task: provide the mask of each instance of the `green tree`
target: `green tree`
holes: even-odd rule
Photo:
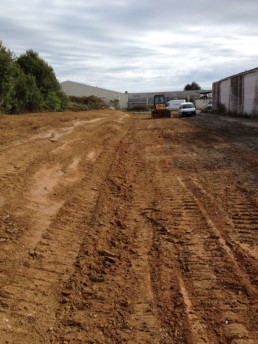
[[[18,75],[17,74],[16,82],[14,90],[15,94],[13,107],[11,112],[18,113],[29,111],[30,112],[41,111],[43,106],[43,99],[41,94],[37,86],[36,81],[34,76],[30,75],[25,75],[21,69]]]
[[[33,75],[36,80],[37,86],[44,97],[45,98],[49,92],[53,91],[57,91],[61,88],[57,80],[52,67],[47,64],[43,59],[39,57],[38,53],[32,50],[28,50],[26,53],[21,55],[17,60],[18,65],[19,65],[26,75]]]
[[[12,97],[13,92],[15,84],[15,75],[17,70],[14,61],[14,57],[11,51],[7,49],[3,46],[1,40],[0,43],[0,109],[5,112],[6,108],[11,108],[10,101]]]
[[[61,100],[54,91],[50,91],[52,92],[49,92],[46,101],[46,105],[48,109],[52,110],[61,111],[62,107],[61,106]]]
[[[45,108],[50,109],[54,111],[60,111],[65,109],[68,103],[68,99],[62,91],[61,87],[55,75],[53,68],[46,63],[43,59],[39,57],[38,53],[37,53],[32,50],[28,50],[25,54],[21,55],[17,60],[17,63],[23,71],[27,76],[29,75],[34,77],[38,88],[42,97],[44,102]]]
[[[44,60],[40,58],[36,52],[30,50],[16,59],[11,51],[5,48],[0,40],[0,111],[6,113],[19,113],[29,111],[31,112],[40,111],[44,109],[50,109],[53,111],[61,111],[66,109],[68,102],[68,97],[63,93],[60,85],[56,78],[52,67],[47,64]]]
[[[185,91],[192,90],[199,90],[201,89],[200,85],[195,82],[193,82],[190,84],[185,85],[184,89]]]

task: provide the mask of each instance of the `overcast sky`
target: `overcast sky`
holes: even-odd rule
[[[258,66],[258,0],[218,0],[214,1],[204,0],[82,0],[0,0],[0,39],[3,45],[12,51],[17,56],[31,49],[37,52],[54,70],[59,82],[69,80],[122,92],[174,91],[183,89],[186,84],[195,81],[204,89],[210,89],[213,82]]]

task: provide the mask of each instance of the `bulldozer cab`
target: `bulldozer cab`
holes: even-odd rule
[[[165,96],[163,95],[155,95],[154,98],[154,106],[158,105],[157,104],[161,105],[159,104],[163,104],[165,109],[166,101]]]
[[[170,110],[166,109],[166,99],[164,95],[154,95],[154,108],[152,112],[152,117],[153,119],[158,118],[169,118],[171,117],[171,113]]]

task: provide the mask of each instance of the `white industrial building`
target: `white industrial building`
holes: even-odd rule
[[[258,116],[258,68],[254,69],[250,70],[234,75],[213,83],[212,91],[213,105],[213,110],[219,110],[231,112],[246,115]]]
[[[211,96],[211,90],[191,90],[189,91],[176,91],[158,92],[132,93],[128,93],[128,107],[129,109],[140,105],[153,106],[154,100],[154,95],[157,94],[164,94],[167,100],[174,99],[187,99],[189,100],[194,99],[194,101],[198,99],[204,95],[202,94],[210,94]],[[208,99],[207,104],[209,101]]]
[[[61,83],[60,82],[63,92],[68,96],[73,96],[82,97],[95,96],[103,100],[106,104],[110,106],[114,106],[114,104],[117,104],[117,107],[121,109],[127,109],[128,97],[127,93],[121,93],[114,91],[107,90],[102,88],[96,87],[70,81],[66,81]]]

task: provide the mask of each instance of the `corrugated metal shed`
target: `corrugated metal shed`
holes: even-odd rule
[[[112,105],[112,101],[118,101],[118,105],[120,109],[124,109],[127,108],[128,97],[127,93],[121,93],[114,91],[107,90],[102,88],[96,87],[70,81],[67,81],[60,83],[63,91],[67,96],[76,96],[78,97],[91,96],[93,95],[102,99],[106,104],[111,105]]]
[[[258,115],[258,67],[253,69],[225,78],[213,83],[213,109],[218,110],[223,109],[230,112],[241,114],[246,114],[256,116]]]

